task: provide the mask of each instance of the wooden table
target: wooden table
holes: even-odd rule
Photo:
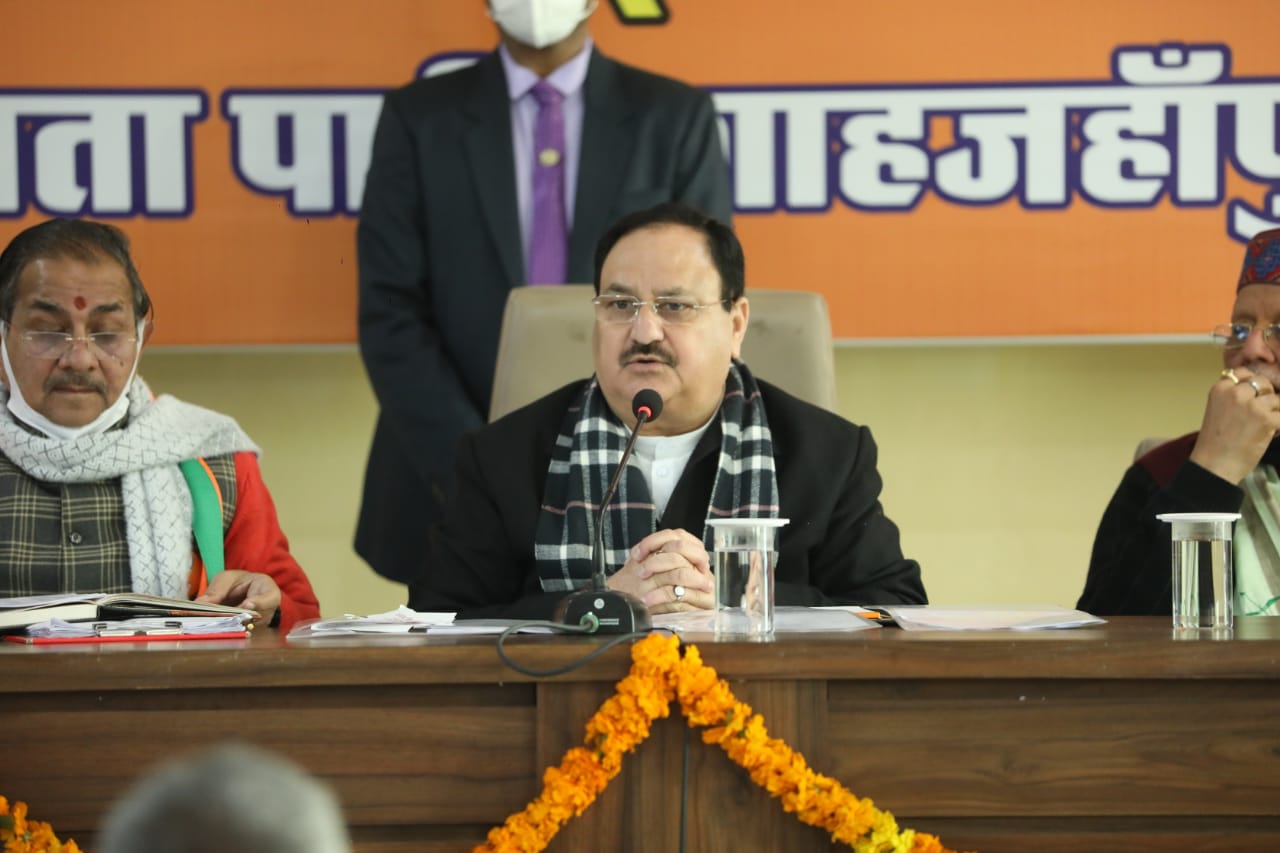
[[[1280,619],[1242,619],[1233,641],[1174,641],[1166,619],[1130,619],[1095,628],[1031,633],[915,633],[886,629],[845,635],[789,636],[767,644],[699,643],[704,658],[812,765],[895,813],[902,825],[938,834],[950,847],[985,851],[1280,850]],[[542,770],[582,738],[583,724],[629,667],[626,647],[616,648],[568,676],[531,680],[503,666],[489,640],[361,639],[289,645],[269,631],[246,641],[40,648],[0,644],[0,794],[29,802],[34,816],[89,845],[101,814],[127,784],[158,759],[233,736],[291,756],[337,787],[359,850],[379,853],[465,851],[538,792]],[[679,851],[682,763],[687,729],[677,711],[656,728],[597,803],[556,838],[552,851]],[[687,842],[688,851],[803,851],[832,849],[824,833],[797,823],[722,754],[690,737]],[[599,641],[536,636],[512,643],[513,657],[541,667],[569,663]]]

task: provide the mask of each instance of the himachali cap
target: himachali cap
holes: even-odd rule
[[[1273,229],[1257,233],[1248,245],[1237,289],[1253,284],[1280,284],[1280,229]]]

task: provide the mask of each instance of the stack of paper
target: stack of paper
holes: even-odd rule
[[[29,637],[81,638],[127,636],[180,636],[246,633],[246,627],[239,617],[224,617],[138,618],[110,621],[68,622],[57,618],[28,626],[26,632]]]
[[[881,608],[891,615],[903,630],[1031,630],[1072,628],[1090,625],[1105,624],[1104,620],[1081,611],[1049,605],[1000,605],[948,606],[929,605],[925,606],[886,606]]]
[[[879,627],[860,614],[870,612],[854,607],[809,608],[800,606],[777,606],[774,613],[774,634],[781,634],[856,631]],[[651,617],[654,627],[666,628],[681,634],[713,633],[716,629],[716,612],[709,610],[697,610],[655,615]],[[745,632],[746,626],[744,617],[739,620],[730,619],[726,623],[729,630]]]
[[[452,625],[455,615],[451,612],[419,612],[402,605],[395,610],[384,613],[365,616],[350,614],[337,618],[302,621],[289,632],[288,639],[297,639],[346,636],[366,634],[396,634],[421,633],[433,626]]]

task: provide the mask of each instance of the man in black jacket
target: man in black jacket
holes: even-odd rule
[[[379,406],[355,540],[356,551],[381,575],[405,583],[422,564],[428,547],[427,528],[439,518],[459,436],[487,421],[502,313],[510,290],[520,286],[587,282],[591,274],[591,254],[603,230],[625,213],[679,199],[727,222],[731,209],[729,182],[711,99],[705,91],[611,60],[594,47],[586,25],[596,2],[533,3],[529,0],[491,0],[489,7],[501,39],[500,47],[471,67],[414,82],[387,94],[375,135],[358,230],[360,350]],[[538,143],[539,92],[558,91],[564,135],[550,148]],[[548,168],[561,169],[558,216],[540,213],[539,176]],[[562,233],[540,231],[554,219]],[[555,249],[555,262],[539,250]]]
[[[1170,615],[1172,608],[1171,531],[1155,515],[1174,512],[1241,512],[1234,535],[1235,612],[1241,616],[1280,613],[1280,481],[1276,472],[1280,457],[1280,402],[1275,393],[1280,381],[1280,228],[1259,233],[1249,244],[1238,284],[1231,322],[1214,328],[1214,337],[1223,348],[1224,369],[1210,387],[1201,429],[1152,449],[1128,469],[1105,512],[1094,543],[1088,577],[1077,607],[1101,615]]]
[[[868,431],[757,379],[738,358],[749,320],[742,249],[731,229],[681,204],[665,204],[625,217],[603,236],[595,256],[594,378],[569,385],[464,438],[459,446],[456,490],[436,534],[423,582],[410,585],[410,605],[419,610],[457,610],[469,616],[548,616],[565,593],[589,586],[596,519],[606,486],[635,422],[631,402],[638,391],[651,388],[665,401],[660,416],[642,428],[637,448],[605,515],[603,538],[609,587],[636,595],[655,613],[713,607],[707,517],[786,517],[778,542],[776,601],[782,605],[925,603],[918,565],[901,554],[897,528],[881,510],[875,445]]]

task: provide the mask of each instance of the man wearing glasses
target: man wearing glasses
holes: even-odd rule
[[[608,587],[633,594],[654,613],[712,608],[714,588],[709,561],[708,517],[789,517],[780,535],[775,594],[779,605],[925,603],[919,567],[901,554],[897,528],[881,510],[875,445],[868,431],[755,378],[738,358],[749,320],[742,249],[732,229],[679,203],[667,203],[624,218],[603,235],[595,254],[594,378],[569,384],[460,441],[455,489],[435,538],[423,581],[410,586],[410,605],[419,610],[456,610],[471,616],[547,617],[565,593],[590,586],[595,525],[604,493],[635,421],[631,402],[642,389],[655,390],[664,402],[658,417],[643,426],[635,453],[605,514],[603,540]]]
[[[54,219],[22,231],[0,254],[0,520],[0,596],[94,592],[134,592],[242,606],[255,611],[261,621],[285,625],[320,614],[311,585],[290,553],[256,462],[258,449],[231,418],[163,396],[155,400],[136,370],[151,324],[151,303],[130,256],[127,238],[115,227],[86,221]],[[212,533],[194,550],[193,529],[197,492],[203,509],[211,509]]]
[[[1275,392],[1280,385],[1280,228],[1255,235],[1246,251],[1230,323],[1216,326],[1212,335],[1223,348],[1224,369],[1210,387],[1201,429],[1151,450],[1129,468],[1104,514],[1094,544],[1088,577],[1078,607],[1097,614],[1168,615],[1171,611],[1170,532],[1155,514],[1170,512],[1241,512],[1234,536],[1236,611],[1239,615],[1280,614],[1280,480],[1276,471],[1280,458],[1280,400]]]

